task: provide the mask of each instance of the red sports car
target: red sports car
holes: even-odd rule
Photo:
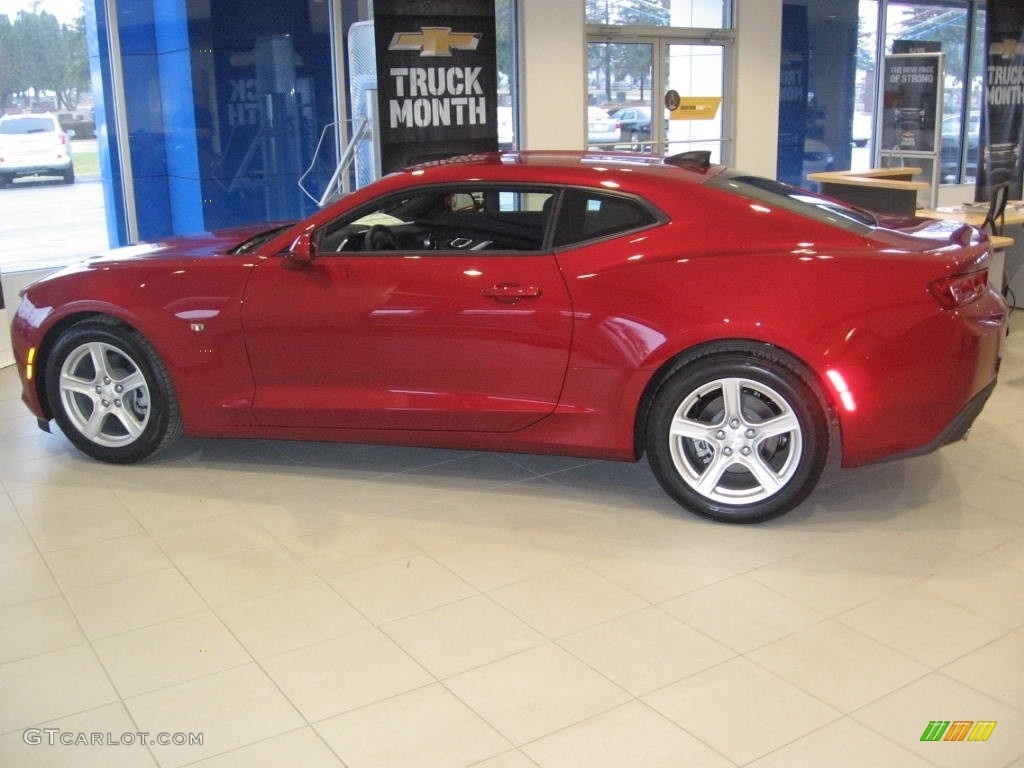
[[[187,238],[117,250],[46,278],[25,289],[12,334],[26,403],[45,428],[53,418],[76,447],[99,460],[124,463],[145,459],[181,435],[331,440],[547,453],[635,461],[646,453],[660,484],[682,506],[714,520],[749,522],[773,518],[800,503],[812,491],[832,450],[849,466],[926,452],[963,437],[995,386],[1008,308],[986,282],[991,243],[976,230],[943,222],[880,218],[796,188],[706,162],[708,158],[541,152],[483,155],[424,165],[388,176],[297,223]]]

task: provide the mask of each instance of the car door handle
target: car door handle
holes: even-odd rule
[[[518,283],[501,283],[482,290],[482,295],[488,298],[492,298],[502,302],[515,303],[524,298],[536,298],[542,296],[542,289],[538,286],[524,286]]]

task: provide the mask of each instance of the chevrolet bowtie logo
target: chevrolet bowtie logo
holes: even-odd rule
[[[998,55],[1003,59],[1012,59],[1018,54],[1024,54],[1024,44],[1012,39],[1006,39],[998,43],[994,42],[990,47],[989,56]]]
[[[402,32],[394,34],[388,49],[400,51],[419,51],[421,57],[451,57],[453,50],[477,50],[481,35],[477,33],[453,33],[451,27],[424,27],[418,32]]]

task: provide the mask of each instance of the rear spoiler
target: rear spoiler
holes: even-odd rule
[[[680,153],[666,157],[664,163],[672,165],[705,171],[711,167],[710,157],[712,152],[708,150],[693,150]]]

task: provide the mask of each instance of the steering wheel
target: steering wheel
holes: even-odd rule
[[[365,240],[365,249],[372,251],[388,251],[399,250],[399,243],[393,232],[387,227],[383,225],[373,225],[366,231]]]

